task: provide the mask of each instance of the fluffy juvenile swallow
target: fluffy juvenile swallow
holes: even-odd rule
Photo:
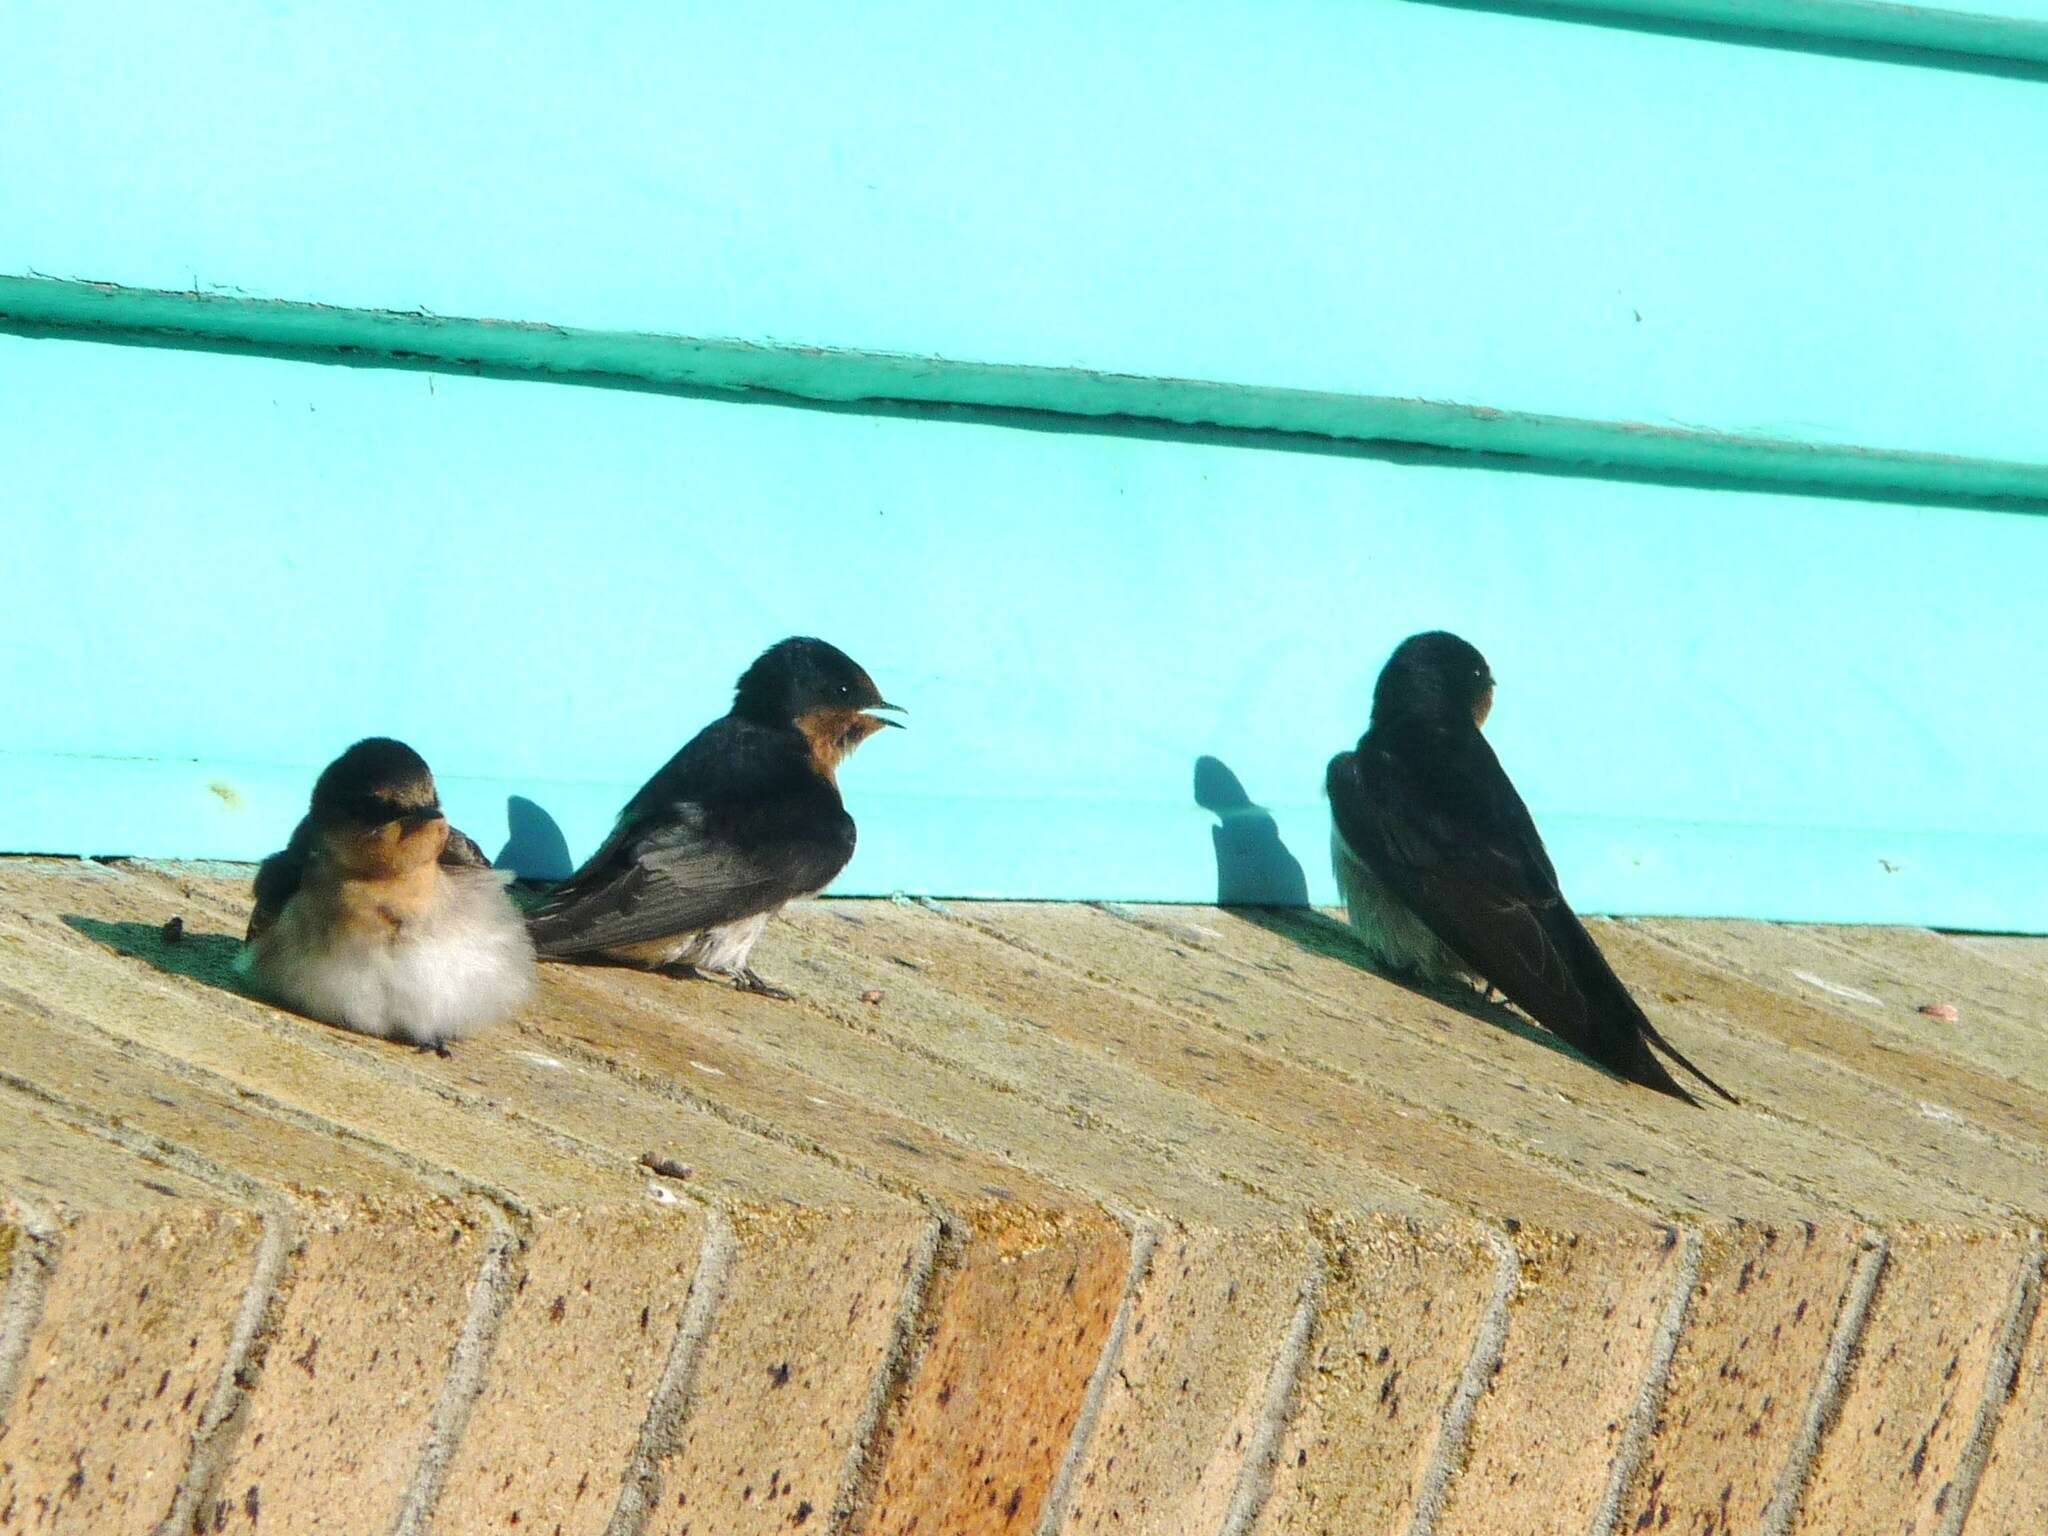
[[[694,737],[629,800],[605,844],[530,917],[531,932],[543,958],[620,963],[686,976],[708,971],[729,977],[739,989],[786,1000],[790,994],[765,982],[749,966],[749,956],[770,916],[790,901],[822,891],[855,852],[856,828],[841,799],[835,775],[839,764],[874,731],[901,723],[869,712],[894,711],[864,670],[838,649],[818,639],[798,637],[772,645],[739,678],[732,710]]]
[[[1721,1098],[1736,1101],[1667,1042],[1637,1005],[1561,895],[1555,871],[1526,808],[1481,732],[1495,693],[1492,673],[1479,651],[1455,635],[1434,631],[1411,637],[1398,646],[1376,682],[1370,726],[1353,751],[1340,753],[1329,763],[1326,785],[1333,812],[1332,862],[1353,926],[1368,949],[1387,970],[1435,982],[1468,981],[1496,988],[1530,1016],[1591,1058],[1638,1083],[1695,1104],[1650,1048],[1652,1044]]]
[[[533,950],[522,919],[504,892],[505,881],[471,840],[448,826],[427,764],[403,742],[372,737],[355,744],[325,769],[315,784],[309,809],[285,849],[262,862],[255,880],[255,907],[236,967],[265,995],[308,1016],[369,1035],[440,1049],[517,1010],[537,981]]]

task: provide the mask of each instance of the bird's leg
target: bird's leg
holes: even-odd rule
[[[767,982],[752,969],[743,966],[734,974],[734,985],[738,990],[772,999],[785,1001],[794,1000],[794,993]]]
[[[416,1048],[422,1054],[431,1052],[441,1059],[452,1059],[452,1052],[445,1038],[436,1040],[419,1042]]]

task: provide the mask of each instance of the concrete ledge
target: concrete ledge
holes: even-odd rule
[[[1610,1081],[1496,1008],[1407,991],[1363,970],[1316,915],[1012,905],[809,904],[772,929],[766,962],[804,994],[793,1006],[648,976],[549,967],[535,1008],[444,1062],[322,1028],[236,994],[225,966],[245,909],[241,875],[22,859],[0,870],[0,1532],[782,1533],[1523,1533],[1532,1531],[2003,1532],[2034,1529],[2048,1509],[2041,1226],[2048,1211],[2048,1070],[2031,1001],[2048,948],[1910,932],[1677,923],[1600,926],[1599,937],[1664,1029],[1738,1087],[1743,1108],[1688,1111]],[[1917,1013],[1927,1000],[1955,1001],[1955,1024]]]

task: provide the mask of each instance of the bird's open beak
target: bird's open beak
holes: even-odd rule
[[[867,707],[870,710],[892,711],[899,714],[908,712],[901,706],[886,702],[881,702]],[[907,728],[902,720],[882,718],[871,714],[870,716],[879,725],[897,728]]]

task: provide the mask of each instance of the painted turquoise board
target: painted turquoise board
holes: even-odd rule
[[[1373,674],[1391,644],[1414,628],[1446,624],[1480,643],[1502,679],[1491,735],[1545,827],[1571,895],[1586,908],[2048,929],[2048,743],[2038,711],[2048,519],[1387,464],[1371,459],[914,420],[92,345],[0,339],[0,452],[14,553],[0,671],[11,722],[0,766],[0,848],[253,858],[282,840],[321,761],[359,733],[395,731],[429,754],[461,823],[532,870],[590,850],[622,796],[724,702],[737,668],[778,634],[813,630],[846,645],[911,712],[911,730],[869,744],[842,775],[863,836],[841,891],[1212,900],[1223,853],[1228,895],[1330,899],[1321,767],[1361,729]],[[1218,761],[1273,818],[1219,817],[1195,804],[1197,763]]]
[[[2048,332],[2048,87],[2040,82],[1432,6],[1335,0],[1051,1],[1013,8],[916,3],[522,5],[365,3],[337,6],[99,1],[10,8],[0,58],[0,270],[696,335],[724,335],[1368,393],[2027,460],[2040,458]]]

